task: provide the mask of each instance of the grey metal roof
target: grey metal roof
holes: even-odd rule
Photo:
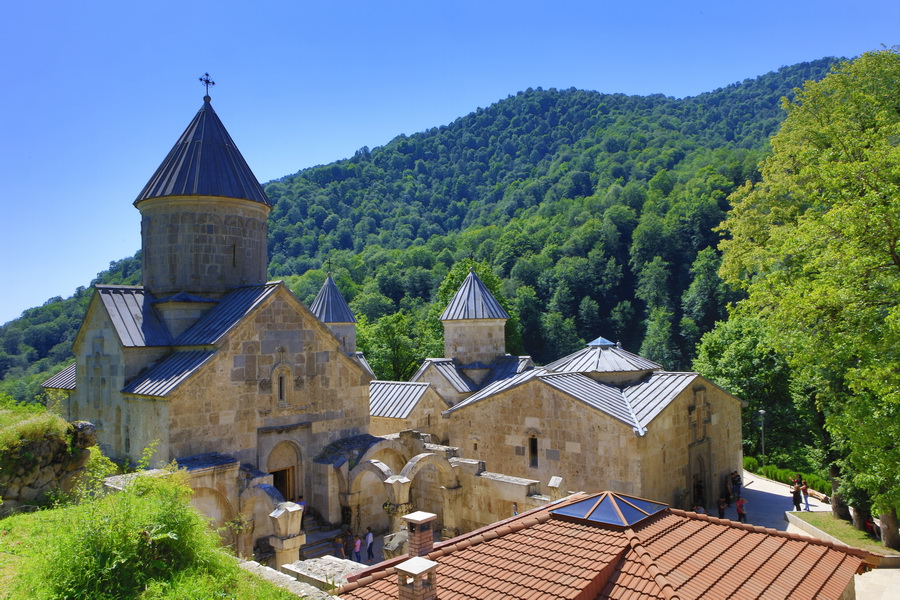
[[[654,371],[662,369],[662,365],[626,351],[616,346],[598,344],[588,346],[581,350],[543,366],[547,371],[564,372],[599,373],[647,371]]]
[[[176,339],[174,345],[179,346],[199,346],[215,344],[224,334],[237,324],[250,312],[277,289],[283,283],[279,282],[270,282],[262,285],[242,287],[225,295],[217,306],[213,308],[203,315],[200,320],[185,331]]]
[[[96,285],[95,289],[110,319],[121,342],[125,347],[166,346],[171,345],[172,341],[170,334],[152,306],[153,298],[138,286],[118,286]]]
[[[491,365],[491,371],[481,384],[483,387],[497,381],[511,377],[528,369],[530,369],[534,366],[529,356],[498,356]]]
[[[661,372],[652,374],[649,378],[626,387],[623,390],[623,394],[632,406],[636,417],[641,426],[645,427],[689,385],[700,376],[696,373],[682,372]]]
[[[509,378],[492,383],[444,412],[449,413],[535,380],[551,386],[576,399],[633,427],[639,435],[644,435],[647,425],[689,385],[699,376],[695,373],[673,373],[667,372],[655,373],[644,380],[621,388],[596,381],[580,373],[550,373],[540,368],[533,368]]]
[[[457,392],[462,393],[467,393],[476,391],[478,387],[472,380],[459,370],[453,359],[439,358],[426,358],[418,370],[410,380],[415,382],[420,379],[428,368],[433,367],[452,385]]]
[[[323,323],[356,323],[357,321],[345,299],[337,287],[330,273],[329,273],[322,287],[318,293],[309,310]]]
[[[539,375],[544,373],[543,369],[535,368],[502,380],[496,381],[488,385],[476,393],[463,400],[444,412],[448,413],[453,412],[459,409],[513,388],[523,384],[535,378]]]
[[[374,417],[396,418],[403,419],[407,418],[431,385],[430,383],[381,381],[372,381],[369,388],[370,406],[370,415]]]
[[[471,268],[469,273],[440,318],[441,321],[454,320],[481,319],[509,319],[509,316]]]
[[[165,397],[192,375],[214,355],[216,351],[212,350],[194,350],[190,351],[175,351],[126,386],[122,391],[126,394],[160,397]]]
[[[581,401],[592,407],[608,414],[633,427],[640,426],[631,408],[620,390],[613,386],[600,383],[580,373],[548,373],[540,376],[540,380]]]
[[[357,352],[350,353],[347,355],[354,359],[361,365],[364,370],[374,377],[375,375],[373,370],[362,352],[357,351]]]
[[[205,96],[203,105],[136,199],[135,204],[147,199],[168,196],[199,195],[245,199],[269,206],[270,202],[258,181],[210,104],[210,98]]]
[[[74,363],[42,383],[41,387],[48,389],[67,390],[74,390],[76,387],[76,364]]]
[[[175,460],[179,468],[182,468],[188,471],[193,471],[207,468],[227,465],[237,463],[237,459],[229,455],[216,452],[208,452],[208,453],[176,458]]]

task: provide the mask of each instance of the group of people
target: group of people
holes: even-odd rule
[[[738,521],[746,523],[747,518],[746,507],[747,502],[745,498],[740,495],[742,483],[742,479],[740,475],[737,471],[733,471],[726,480],[726,485],[717,502],[717,510],[719,518],[724,519],[726,510],[730,505],[735,504]],[[705,513],[704,508],[699,504],[694,507],[694,511],[700,513]]]
[[[358,563],[362,563],[362,549],[363,543],[365,543],[367,556],[366,562],[370,563],[375,560],[374,547],[374,535],[371,527],[367,527],[367,530],[364,536],[347,532],[335,539],[335,548],[337,557],[347,559],[354,560]]]
[[[795,512],[800,510],[810,511],[809,500],[809,487],[807,481],[802,479],[802,475],[798,473],[795,477],[791,477],[791,494]],[[805,508],[801,510],[801,499],[805,504]]]

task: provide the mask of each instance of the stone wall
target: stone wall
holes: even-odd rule
[[[94,427],[90,422],[79,421],[71,424],[69,435],[65,437],[47,434],[43,439],[23,444],[7,455],[0,457],[0,493],[4,502],[0,508],[0,515],[7,515],[23,506],[41,502],[48,492],[59,489],[65,492],[71,490],[77,475],[83,471],[90,454],[88,448],[96,443]]]

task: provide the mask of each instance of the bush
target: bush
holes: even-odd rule
[[[136,598],[153,582],[169,582],[184,570],[206,573],[212,582],[234,571],[232,559],[219,549],[219,538],[207,525],[205,519],[191,507],[188,500],[191,491],[184,483],[182,474],[170,470],[159,476],[146,474],[135,476],[122,492],[87,498],[73,508],[69,516],[50,532],[45,555],[28,564],[21,579],[33,598],[109,599]]]
[[[41,404],[35,403],[17,402],[8,395],[0,394],[0,453],[6,453],[14,450],[23,442],[42,440],[48,434],[63,437],[67,435],[69,428],[65,420],[47,409]]]
[[[745,456],[743,460],[743,468],[748,471],[754,473],[758,473],[759,469],[759,463],[756,458],[752,457]]]

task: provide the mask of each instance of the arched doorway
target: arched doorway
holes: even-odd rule
[[[189,503],[210,520],[210,526],[218,532],[224,544],[231,547],[235,542],[234,530],[227,525],[234,520],[235,513],[231,504],[224,495],[214,489],[203,487],[194,490]]]
[[[268,457],[266,471],[273,476],[273,486],[281,493],[285,500],[292,501],[296,499],[303,493],[302,478],[302,466],[300,462],[300,448],[292,441],[281,441],[273,448]]]

